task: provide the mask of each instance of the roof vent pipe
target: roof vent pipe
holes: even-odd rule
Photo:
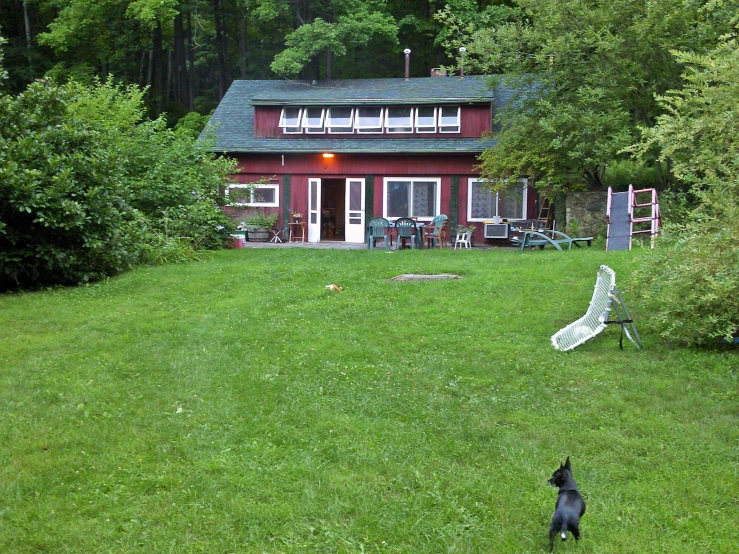
[[[405,80],[408,81],[409,79],[409,61],[411,50],[407,48],[404,50],[405,58]]]
[[[467,49],[463,46],[459,48],[460,56],[460,78],[464,78],[464,62],[466,50]]]

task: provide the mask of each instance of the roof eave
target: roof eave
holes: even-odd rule
[[[458,148],[400,149],[369,150],[365,148],[357,149],[337,148],[327,148],[319,149],[313,148],[281,150],[257,148],[245,148],[233,147],[229,148],[219,147],[215,147],[212,151],[216,153],[239,153],[248,154],[252,153],[267,154],[319,154],[329,151],[336,154],[478,154],[493,145],[489,145],[481,145],[478,149],[466,148],[462,149]]]
[[[334,99],[252,99],[248,104],[256,106],[315,106],[338,105],[386,105],[390,104],[397,105],[409,104],[413,105],[426,104],[481,104],[488,103],[494,99],[492,96],[475,98],[465,97],[412,98],[386,98],[382,99],[372,98]]]

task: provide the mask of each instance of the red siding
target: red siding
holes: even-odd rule
[[[319,154],[286,154],[283,161],[282,155],[238,155],[238,166],[242,172],[233,176],[236,181],[244,183],[266,178],[282,185],[284,175],[290,175],[290,202],[288,207],[306,214],[308,202],[308,179],[314,177],[328,179],[355,177],[363,178],[371,174],[374,180],[373,203],[373,215],[383,214],[384,178],[389,177],[441,177],[441,212],[451,216],[451,183],[453,175],[459,175],[459,189],[457,222],[467,226],[468,179],[477,176],[474,167],[477,163],[476,156],[470,154],[462,155],[384,155],[336,154],[334,158],[325,159]],[[534,210],[537,195],[531,188],[528,195],[527,214],[529,218],[536,217]],[[482,224],[474,223],[477,228],[475,232],[475,241],[480,244],[484,243]],[[279,211],[281,219],[284,206],[281,186],[280,195],[280,208],[268,208],[267,211]]]
[[[492,114],[490,104],[461,105],[461,133],[399,134],[382,135],[395,138],[413,137],[418,138],[479,138],[483,132],[490,131]],[[283,134],[279,126],[281,107],[269,106],[255,106],[254,132],[255,138],[282,138],[298,140],[309,138],[316,138],[325,137],[340,138],[344,136],[350,136],[354,139],[369,139],[376,138],[381,135],[364,134],[328,135],[330,134]]]
[[[475,154],[446,154],[398,155],[335,154],[334,158],[324,159],[321,154],[285,154],[283,163],[283,156],[278,154],[266,154],[262,155],[235,155],[239,161],[238,167],[244,172],[270,176],[282,174],[309,174],[314,177],[324,176],[328,177],[363,176],[369,174],[384,174],[393,176],[412,175],[418,176],[431,175],[473,174],[472,168],[478,163]]]
[[[255,106],[254,131],[255,138],[283,138],[282,129],[278,127],[281,114],[281,108],[270,106]],[[283,135],[287,137],[296,135]]]

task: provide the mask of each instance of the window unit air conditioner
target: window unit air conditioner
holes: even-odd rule
[[[508,237],[509,227],[507,223],[502,223],[498,224],[492,223],[484,223],[484,238],[489,239],[507,239]]]

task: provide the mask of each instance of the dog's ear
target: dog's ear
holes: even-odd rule
[[[568,456],[565,463],[564,468],[565,469],[571,472],[572,470],[569,456]]]

